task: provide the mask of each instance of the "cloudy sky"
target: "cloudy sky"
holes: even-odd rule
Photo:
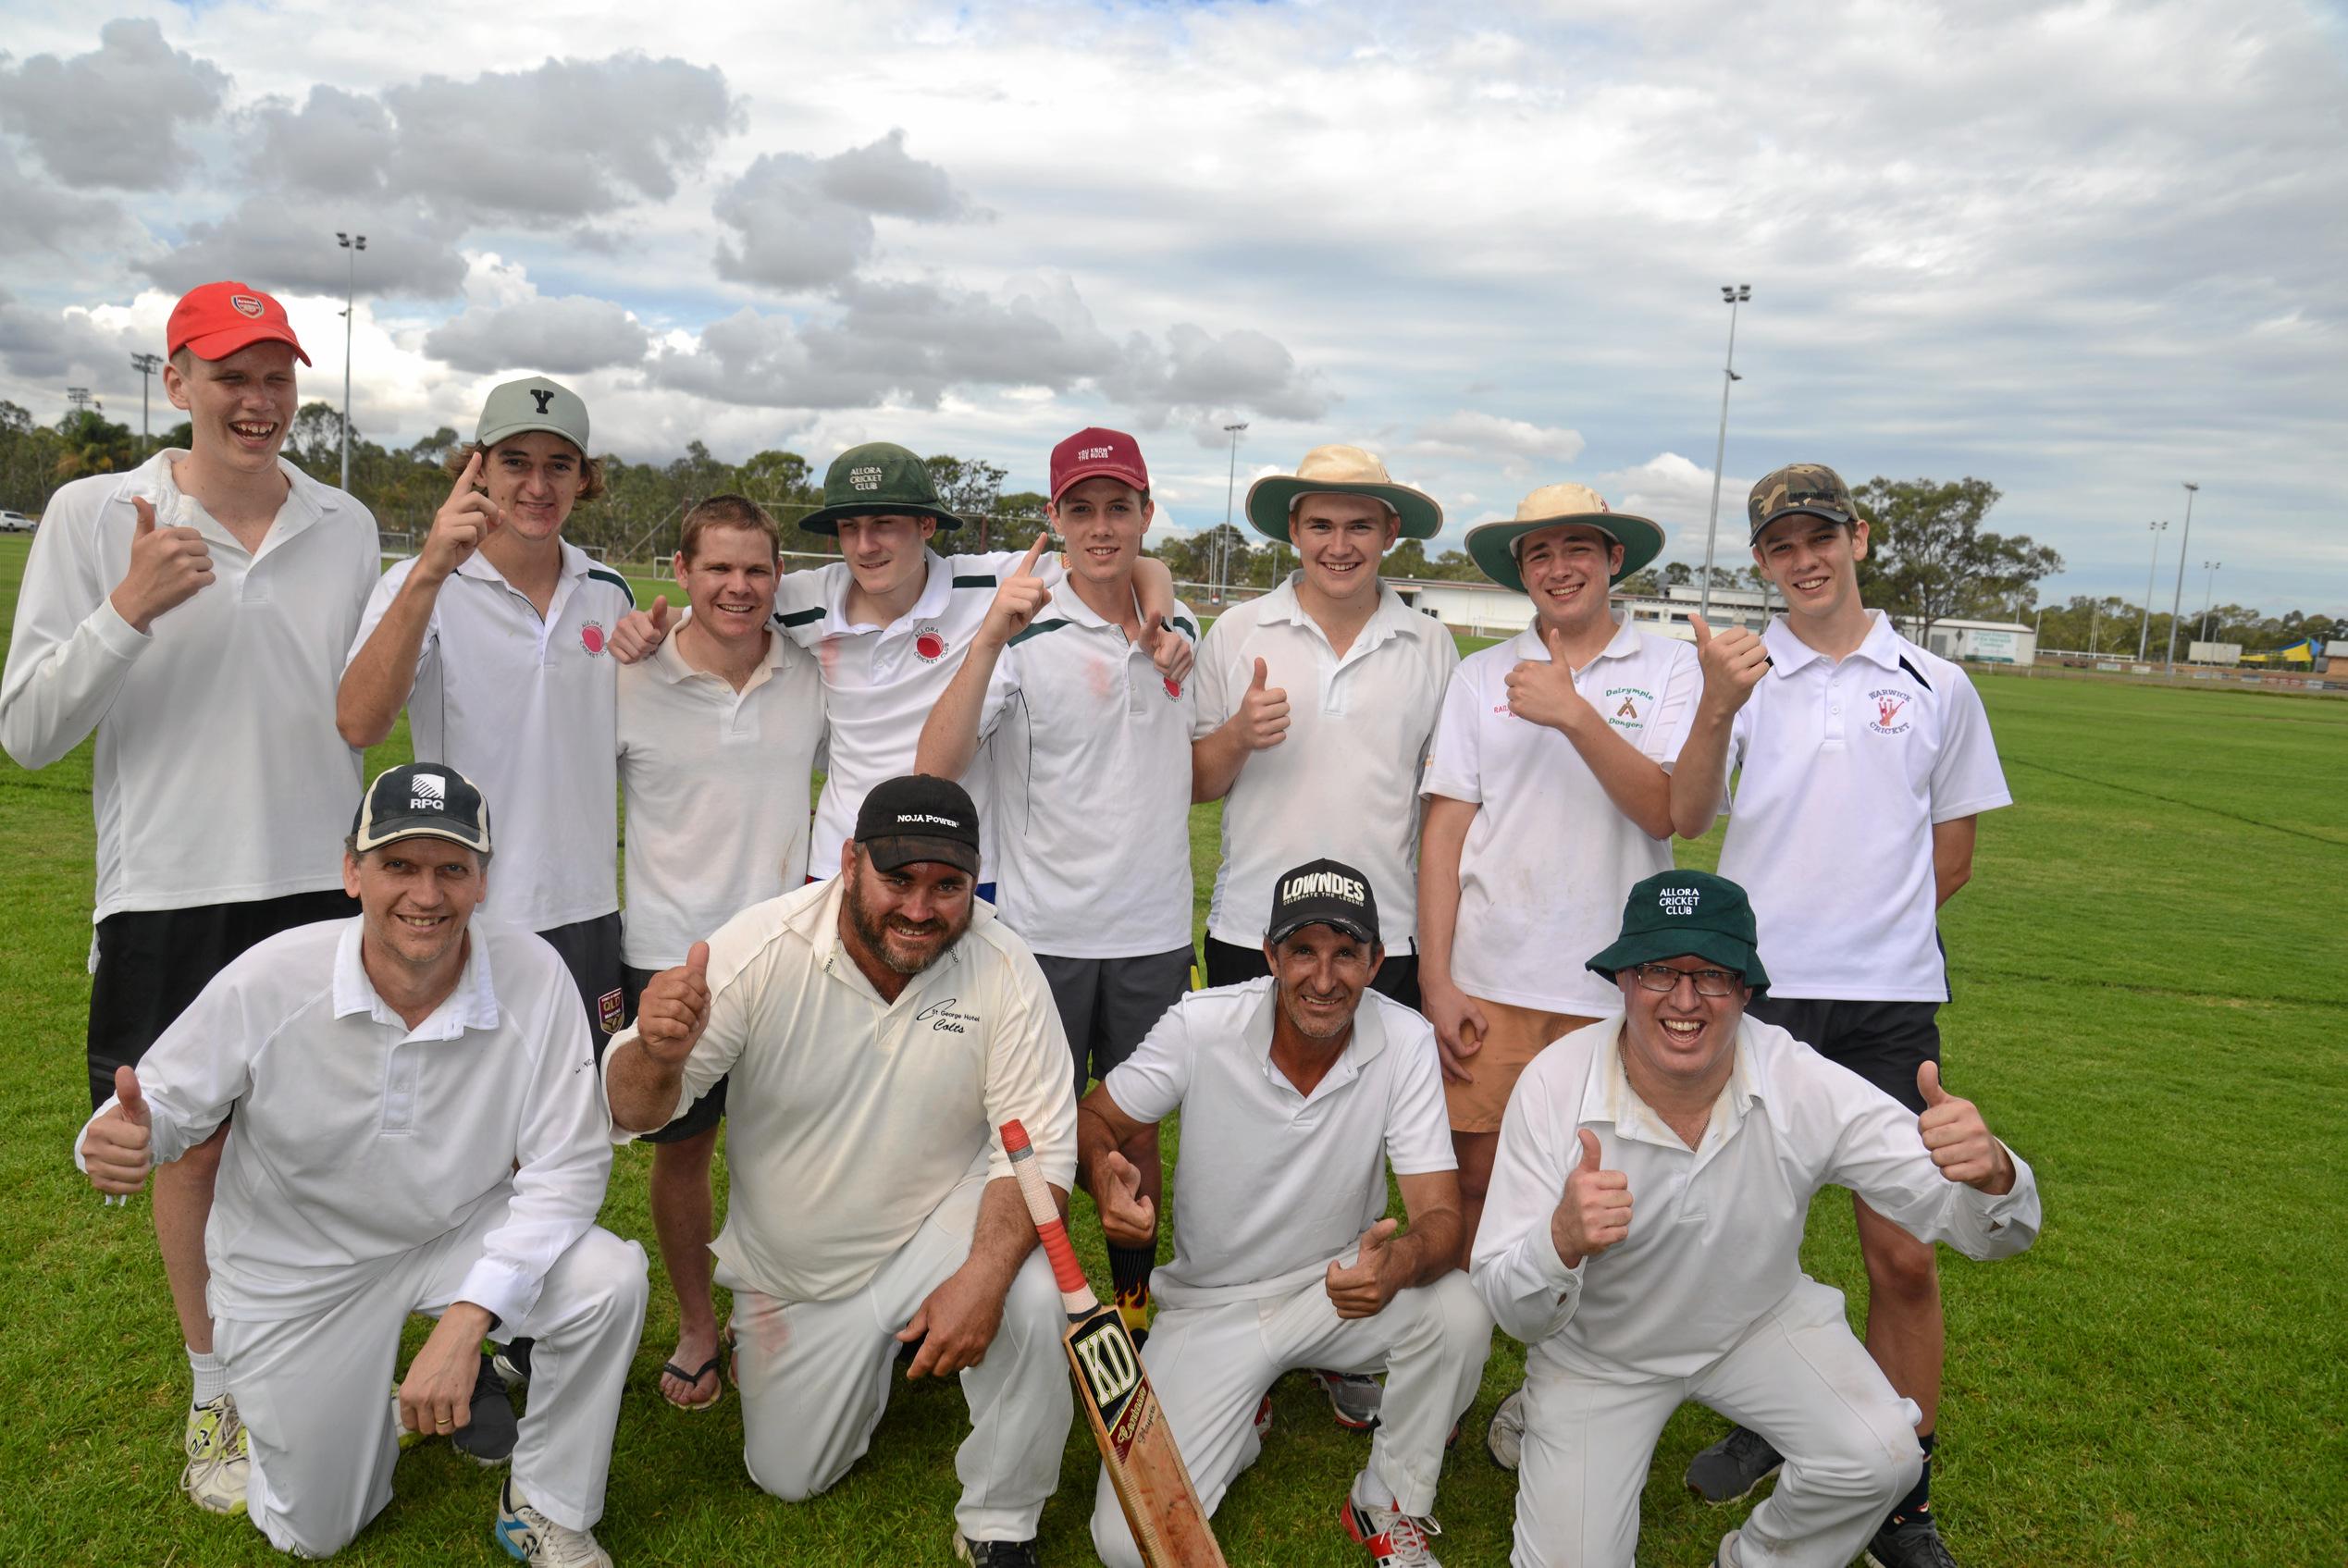
[[[526,369],[559,375],[589,398],[600,449],[665,458],[697,436],[725,458],[786,446],[818,462],[867,438],[994,460],[1036,488],[1052,442],[1089,422],[1141,433],[1165,514],[1183,528],[1220,520],[1234,421],[1241,486],[1331,439],[1367,445],[1446,507],[1449,542],[1539,484],[1570,477],[1665,523],[1676,559],[1701,560],[1732,282],[1753,288],[1740,314],[1723,497],[1732,528],[1751,479],[1785,460],[1826,460],[1850,478],[1983,475],[2006,492],[1991,526],[2030,533],[2070,562],[2051,592],[2144,595],[2151,519],[2182,520],[2182,480],[2198,480],[2185,599],[2217,558],[2220,599],[2338,611],[2348,586],[2348,16],[2329,4],[1741,3],[1537,5],[924,4],[491,7],[333,4],[10,0],[0,71],[0,394],[54,420],[70,383],[138,417],[130,352],[158,348],[170,300],[193,282],[238,277],[284,298],[315,362],[304,392],[340,396],[345,230],[361,231],[353,421],[395,443],[472,420],[487,386]],[[2177,526],[2162,537],[2159,603],[2169,599]]]

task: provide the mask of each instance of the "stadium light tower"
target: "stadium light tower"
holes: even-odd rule
[[[2147,590],[2143,621],[2140,626],[2140,644],[2137,662],[2144,662],[2147,654],[2149,617],[2152,603],[2151,597],[2156,574],[2158,534],[2169,526],[2165,519],[2149,522],[2148,527],[2152,534],[2153,551],[2152,563],[2148,568]]]
[[[344,315],[346,325],[346,356],[345,396],[342,413],[340,488],[347,492],[350,485],[350,437],[352,389],[352,349],[354,316],[356,255],[365,248],[365,235],[337,231],[338,245],[349,253],[349,280]]]
[[[77,413],[88,410],[94,401],[88,388],[76,386],[66,389],[66,399]]]
[[[2187,494],[2187,502],[2181,537],[2181,546],[2175,590],[2172,599],[2172,613],[2169,635],[2166,665],[2167,673],[2173,673],[2177,622],[2181,611],[2182,581],[2185,573],[2190,539],[2190,524],[2193,502],[2199,487],[2197,483],[2183,480],[2181,484]]]
[[[142,452],[151,446],[151,437],[149,395],[152,377],[160,369],[164,362],[161,356],[149,352],[131,354],[130,365],[142,375]]]
[[[1737,307],[1751,298],[1750,285],[1721,286],[1722,300],[1731,305],[1731,312],[1715,464],[1699,610],[1699,614],[1709,620],[1718,512],[1730,390],[1734,383],[1744,378],[1733,370],[1734,344]]]
[[[1236,449],[1240,436],[1248,426],[1247,422],[1238,422],[1221,427],[1230,438],[1230,469],[1227,477],[1227,512],[1223,532],[1217,537],[1215,549],[1210,552],[1211,596],[1214,602],[1219,603],[1222,597],[1221,588],[1228,561],[1232,525],[1232,512],[1235,491]]]
[[[2222,562],[2205,562],[2205,569],[2207,575],[2206,582],[2205,612],[2202,619],[2201,640],[2207,641],[2209,635],[2209,619],[2214,599],[2214,572],[2221,567]]]

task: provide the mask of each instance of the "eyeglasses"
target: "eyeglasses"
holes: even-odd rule
[[[1664,994],[1672,992],[1683,979],[1691,981],[1699,996],[1717,998],[1732,995],[1741,981],[1741,976],[1723,969],[1710,968],[1691,971],[1680,969],[1661,962],[1649,962],[1636,966],[1634,972],[1638,984],[1649,991]]]

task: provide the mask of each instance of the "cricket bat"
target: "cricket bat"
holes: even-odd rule
[[[1076,1389],[1130,1528],[1148,1568],[1226,1568],[1226,1563],[1129,1333],[1116,1310],[1097,1301],[1079,1263],[1023,1126],[1014,1119],[1000,1128],[1001,1141],[1056,1277],[1069,1321],[1063,1341]]]

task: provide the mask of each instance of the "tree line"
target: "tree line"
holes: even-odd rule
[[[1929,625],[1947,619],[2038,621],[2040,647],[2133,654],[2144,609],[2112,598],[2039,605],[2038,584],[2064,568],[2060,554],[2023,534],[1993,532],[1983,525],[2001,494],[1988,480],[1875,477],[1853,492],[1871,525],[1872,546],[1859,571],[1864,602]],[[799,529],[796,522],[822,504],[821,474],[798,452],[764,449],[737,464],[722,461],[697,438],[669,463],[635,463],[605,455],[606,497],[577,510],[565,531],[572,541],[612,561],[661,561],[674,549],[684,512],[699,498],[733,491],[759,500],[782,523],[786,551],[836,555],[836,539]],[[75,477],[134,467],[151,449],[188,445],[186,422],[162,430],[152,443],[95,410],[80,410],[47,426],[13,403],[0,401],[0,507],[38,513],[56,487]],[[352,429],[349,486],[388,533],[420,538],[449,491],[444,459],[462,443],[457,430],[445,426],[408,447],[386,447]],[[1004,492],[1005,467],[942,453],[926,459],[945,504],[970,520],[957,544],[970,550],[1024,549],[1044,526],[1045,497],[1035,491]],[[1178,580],[1265,589],[1296,563],[1293,551],[1227,522],[1154,546]],[[2211,611],[2209,638],[2264,651],[2309,637],[2348,636],[2348,617],[2265,612],[2231,603]],[[341,478],[341,411],[321,399],[301,405],[284,448],[287,458],[328,484]],[[1484,580],[1463,549],[1428,553],[1425,541],[1403,540],[1382,562],[1383,576],[1426,580]],[[1714,588],[1762,589],[1764,583],[1736,541],[1741,517],[1724,517],[1721,562],[1710,569]],[[1619,586],[1625,595],[1654,596],[1703,582],[1703,569],[1671,561],[1640,570]],[[2166,646],[2169,615],[2155,612],[2145,642],[2155,651]],[[2179,650],[2203,628],[2200,615],[2179,616]]]

